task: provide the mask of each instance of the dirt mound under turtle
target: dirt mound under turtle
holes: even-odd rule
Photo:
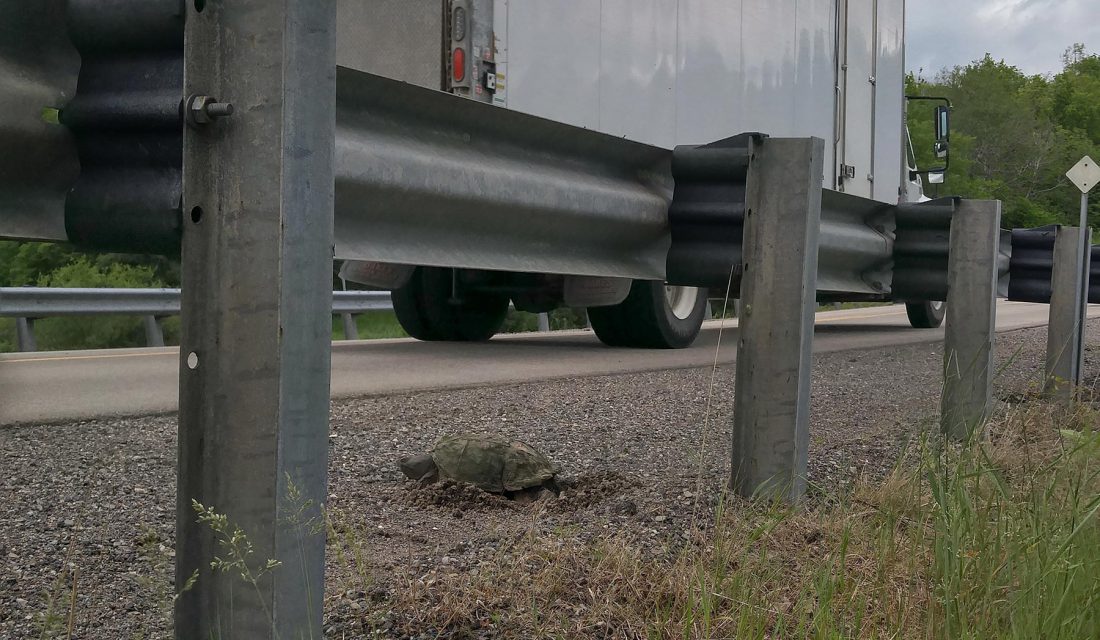
[[[560,480],[560,495],[544,489],[504,494],[487,492],[472,484],[448,479],[429,484],[411,482],[406,485],[406,496],[409,503],[417,507],[440,508],[464,512],[507,509],[544,508],[551,512],[565,513],[589,508],[621,497],[635,485],[627,476],[613,472],[600,472]]]

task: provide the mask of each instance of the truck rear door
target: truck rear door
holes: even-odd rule
[[[838,91],[837,189],[858,196],[871,197],[873,184],[873,168],[875,77],[876,0],[839,0],[838,59]]]
[[[445,69],[443,51],[445,15],[445,0],[340,0],[337,5],[337,65],[407,82],[432,89],[443,89]]]

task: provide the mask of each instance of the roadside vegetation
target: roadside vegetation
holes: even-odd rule
[[[1003,227],[1024,228],[1056,223],[1077,223],[1080,193],[1063,175],[1084,155],[1100,155],[1100,55],[1090,54],[1082,43],[1068,47],[1063,57],[1063,71],[1053,76],[1028,76],[1009,63],[989,55],[970,64],[942,70],[922,70],[906,78],[906,95],[943,96],[953,101],[950,166],[943,185],[925,185],[927,194],[1003,200]],[[909,105],[909,127],[920,168],[942,166],[942,160],[933,159],[932,104],[914,102]],[[1089,216],[1094,229],[1100,219],[1100,202],[1093,202]]]
[[[1100,638],[1100,435],[1096,411],[1083,406],[1068,415],[1038,400],[1007,411],[989,424],[989,437],[968,446],[946,445],[934,436],[913,443],[907,456],[884,482],[861,481],[841,496],[822,486],[801,508],[724,498],[714,525],[698,529],[694,537],[653,552],[637,542],[638,531],[615,531],[591,540],[565,530],[549,535],[533,532],[482,565],[481,571],[400,577],[393,597],[361,612],[364,635],[384,623],[403,633],[443,632],[459,637],[554,638]],[[330,531],[330,559],[351,563],[369,552],[348,528],[337,525]],[[371,582],[364,563],[358,563],[358,583],[346,587],[359,590]]]

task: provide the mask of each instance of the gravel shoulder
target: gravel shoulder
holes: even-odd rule
[[[710,367],[456,390],[412,393],[333,402],[331,419],[329,507],[342,533],[367,554],[364,567],[330,549],[327,577],[326,631],[330,637],[362,637],[364,620],[358,612],[384,602],[410,580],[428,580],[439,572],[478,571],[484,560],[533,530],[594,537],[612,530],[629,530],[642,543],[658,547],[687,536],[693,522],[707,521],[728,474],[734,367]],[[39,637],[43,622],[67,628],[71,567],[77,570],[74,638],[167,637],[169,631],[175,497],[175,417],[166,416],[0,428],[0,640]],[[827,494],[861,476],[877,478],[889,472],[908,441],[937,425],[943,346],[932,344],[820,354],[815,357],[809,479],[816,491]],[[403,479],[395,463],[402,456],[426,450],[443,434],[488,430],[523,440],[544,452],[562,469],[564,492],[557,498],[522,505],[448,484],[422,488]],[[1046,330],[1041,328],[998,334],[996,396],[1013,404],[1036,389],[1042,374]],[[1092,382],[1100,375],[1100,363],[1087,357],[1085,375]],[[1088,326],[1088,343],[1100,340],[1100,320]]]

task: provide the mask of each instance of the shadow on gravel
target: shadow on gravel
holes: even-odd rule
[[[869,332],[904,333],[912,335],[917,332],[933,333],[938,330],[919,330],[906,326],[887,324],[827,324],[827,325],[815,325],[815,335],[820,334],[861,334],[865,335]]]

